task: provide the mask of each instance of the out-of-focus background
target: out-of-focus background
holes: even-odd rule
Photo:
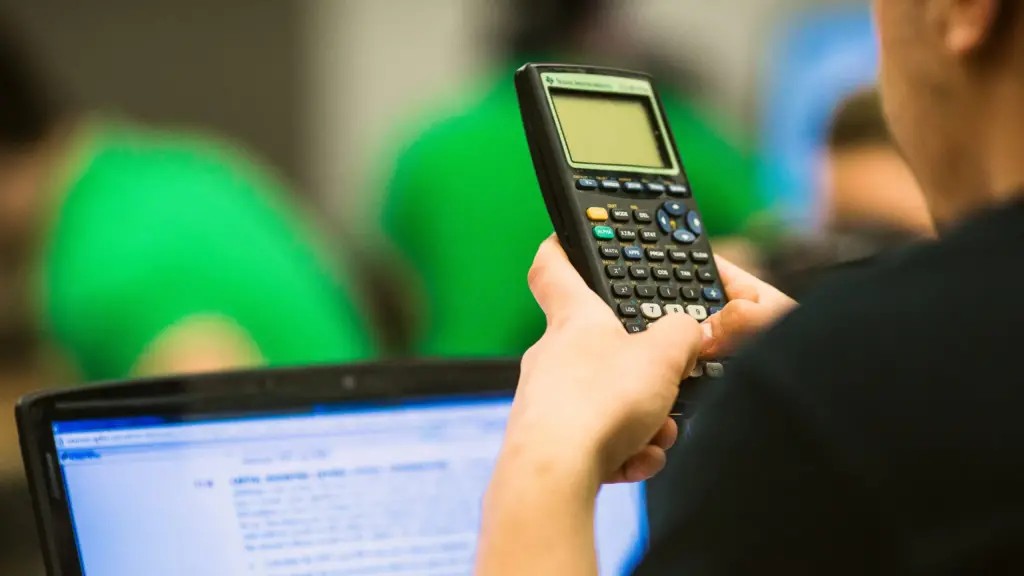
[[[539,336],[544,325],[525,288],[526,268],[539,241],[551,233],[521,132],[511,79],[516,66],[533,59],[608,64],[654,72],[716,248],[799,295],[834,268],[931,233],[914,183],[889,142],[873,85],[877,55],[866,2],[807,0],[106,0],[0,0],[0,415],[0,574],[37,574],[36,543],[23,483],[12,410],[16,398],[30,390],[146,374],[252,365],[342,362],[401,355],[517,355]]]

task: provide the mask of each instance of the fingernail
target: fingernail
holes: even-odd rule
[[[706,322],[701,325],[702,327],[705,342],[709,342],[709,341],[713,340],[713,330],[712,326],[710,322]]]

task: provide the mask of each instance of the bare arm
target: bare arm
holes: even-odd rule
[[[263,363],[258,349],[243,330],[228,318],[210,315],[189,317],[163,331],[146,349],[133,368],[133,376],[144,376],[212,372],[257,366]]]
[[[510,439],[506,443],[485,499],[482,530],[478,550],[476,573],[480,576],[495,576],[533,574],[555,574],[567,576],[596,576],[598,572],[594,533],[595,503],[600,482],[595,471],[587,471],[586,464],[556,452],[548,456],[533,453]]]

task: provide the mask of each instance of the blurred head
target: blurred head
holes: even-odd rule
[[[35,222],[36,213],[42,204],[40,197],[48,174],[50,141],[56,132],[62,112],[53,93],[42,79],[40,72],[25,52],[25,47],[17,36],[0,19],[0,250],[24,239],[28,228]]]
[[[917,181],[895,146],[887,128],[877,92],[871,90],[855,94],[839,107],[830,128],[826,163],[827,219],[830,230],[844,230],[881,227],[929,236],[933,231],[932,221]]]
[[[1018,0],[873,0],[882,49],[880,82],[885,111],[894,137],[922,185],[929,208],[939,226],[995,200],[1024,184],[1024,48],[1024,8]]]
[[[554,57],[572,59],[578,55],[591,61],[600,61],[617,55],[625,43],[623,36],[627,26],[615,25],[613,19],[616,0],[509,0],[508,11],[508,51],[515,55],[550,55]]]

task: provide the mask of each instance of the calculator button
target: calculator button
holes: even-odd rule
[[[680,293],[683,299],[693,301],[699,300],[700,294],[699,289],[692,287],[680,287]]]
[[[722,291],[715,287],[703,287],[703,296],[706,301],[713,302],[717,302],[721,301],[722,295]]]
[[[664,261],[666,257],[666,254],[664,250],[653,248],[649,248],[646,250],[646,254],[649,261],[655,262]]]
[[[663,316],[663,312],[661,307],[657,304],[653,303],[642,303],[641,306],[641,310],[644,317],[648,319],[655,319],[659,318]]]
[[[628,222],[630,219],[630,214],[628,210],[618,209],[612,209],[611,212],[611,219],[617,222]]]
[[[669,215],[677,217],[683,216],[686,212],[686,206],[679,202],[670,201],[664,203],[662,207]]]
[[[669,250],[668,253],[669,258],[674,262],[686,262],[688,258],[687,252],[683,250]]]
[[[658,267],[652,267],[651,271],[653,277],[657,280],[671,280],[671,273],[669,269]]]
[[[671,195],[683,197],[687,197],[691,194],[688,186],[680,184],[673,184],[668,187],[668,191]]]
[[[612,288],[613,292],[616,297],[630,297],[633,293],[633,288],[631,284],[616,283],[612,284]]]
[[[673,230],[671,225],[671,221],[669,216],[663,209],[659,209],[656,213],[658,225],[664,234],[671,234]]]
[[[611,227],[605,226],[593,226],[593,234],[596,239],[601,240],[608,240],[613,239],[615,235],[614,231]]]
[[[627,192],[631,192],[635,193],[644,191],[644,184],[637,182],[624,182],[624,187]]]
[[[715,362],[709,362],[705,364],[704,369],[705,374],[710,378],[718,379],[724,377],[724,367],[721,363]]]
[[[608,212],[605,208],[597,207],[592,207],[587,209],[586,214],[588,218],[592,221],[597,222],[605,222],[608,218]]]
[[[722,308],[721,306],[711,306],[713,307],[709,307],[708,312],[709,316],[712,316],[720,312],[721,312]]]
[[[638,316],[639,312],[637,305],[629,302],[619,303],[618,310],[620,315],[624,317],[628,317],[632,318]]]
[[[666,188],[665,185],[658,183],[647,183],[647,190],[653,193],[662,194],[666,192]]]
[[[632,241],[636,240],[637,234],[636,230],[621,228],[617,230],[618,238],[622,241]]]
[[[624,266],[615,264],[605,266],[607,275],[611,278],[624,278],[626,275],[626,270]]]
[[[646,330],[646,327],[643,322],[634,321],[632,322],[627,322],[625,325],[627,332],[633,334],[642,332]]]
[[[617,260],[620,256],[620,249],[616,247],[610,246],[600,246],[600,253],[603,259],[613,260]]]
[[[703,234],[703,222],[698,213],[694,211],[688,213],[686,218],[687,226],[695,235],[699,235]]]
[[[703,306],[695,305],[686,306],[686,313],[696,320],[699,321],[705,320],[707,317],[707,310]]]
[[[696,240],[696,236],[687,230],[681,229],[677,229],[672,233],[673,240],[681,244],[693,244]]]
[[[622,250],[624,259],[629,260],[641,260],[643,256],[643,251],[641,248],[633,246],[625,246]]]
[[[700,269],[697,273],[698,280],[703,283],[714,282],[714,276],[712,272],[708,269]]]
[[[698,378],[702,377],[704,373],[702,365],[698,363],[693,369],[690,374],[689,378]]]
[[[675,274],[676,278],[680,281],[687,282],[694,280],[694,275],[692,271],[687,269],[679,268],[675,268]]]
[[[600,180],[600,185],[603,190],[613,191],[617,191],[621,189],[621,184],[616,180]]]
[[[646,299],[654,298],[657,293],[656,287],[649,285],[637,285],[636,288],[636,293],[638,297]]]
[[[641,241],[644,243],[657,243],[659,239],[657,232],[649,230],[641,230]]]
[[[685,313],[685,309],[682,305],[674,304],[669,304],[664,307],[667,314]]]
[[[677,288],[670,286],[662,286],[658,288],[659,295],[662,299],[671,300],[678,298],[679,293]]]
[[[595,179],[581,178],[576,181],[576,185],[577,189],[584,190],[593,190],[598,188],[598,183]]]
[[[636,222],[641,223],[649,223],[653,220],[650,212],[646,210],[635,210],[633,214]]]
[[[690,255],[693,262],[702,264],[707,263],[710,259],[709,253],[702,251],[692,251]]]
[[[631,266],[629,270],[632,278],[637,279],[646,279],[650,277],[650,272],[648,268],[643,266]]]

